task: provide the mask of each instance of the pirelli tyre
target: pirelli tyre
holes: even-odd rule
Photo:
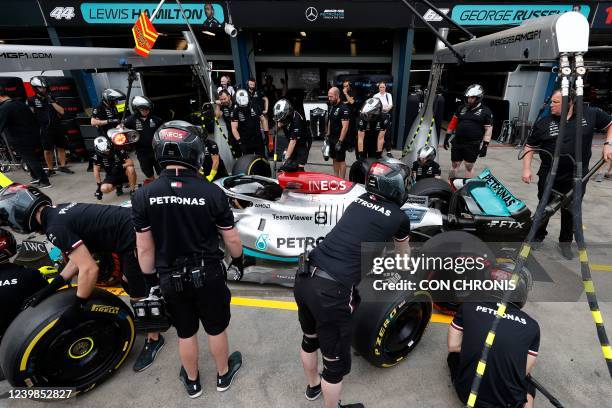
[[[362,184],[365,184],[366,176],[368,172],[371,165],[376,159],[369,158],[369,159],[355,161],[351,166],[349,172],[349,181]]]
[[[133,346],[135,334],[133,316],[127,305],[117,297],[101,289],[95,289],[85,306],[85,311],[82,322],[72,329],[65,330],[57,326],[58,318],[72,303],[76,294],[76,288],[61,290],[35,307],[30,307],[19,314],[6,331],[0,346],[0,365],[10,384],[15,387],[68,387],[76,389],[75,395],[89,391],[115,372],[124,362]]]
[[[232,175],[244,174],[247,175],[256,175],[266,177],[271,177],[272,175],[270,164],[267,159],[258,155],[250,154],[248,155],[244,155],[235,161],[232,170]]]
[[[359,287],[364,299],[355,312],[354,319],[353,348],[364,358],[373,365],[379,367],[391,367],[401,362],[419,343],[431,318],[433,308],[431,298],[427,292],[387,291],[372,295],[371,280],[365,279]],[[363,292],[371,292],[367,294]]]
[[[415,183],[411,189],[410,194],[420,196],[424,196],[428,197],[428,207],[440,210],[444,214],[448,214],[449,204],[451,199],[452,193],[449,183],[445,180],[434,178],[426,178]]]

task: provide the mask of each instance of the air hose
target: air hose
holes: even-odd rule
[[[598,337],[610,376],[612,377],[612,350],[606,332],[602,316],[600,311],[594,286],[584,238],[582,223],[582,197],[584,189],[582,177],[583,173],[582,152],[583,116],[583,96],[584,90],[583,77],[586,72],[583,60],[582,55],[575,55],[576,86],[575,117],[576,126],[575,149],[576,164],[575,168],[574,189],[575,191],[573,203],[574,236],[577,243],[583,283],[590,310],[595,324]]]
[[[569,101],[569,91],[570,87],[569,78],[572,70],[569,62],[569,58],[567,54],[562,54],[560,58],[560,66],[562,101],[561,117],[559,127],[559,132],[556,142],[551,169],[546,179],[543,195],[538,204],[531,227],[525,240],[522,245],[513,270],[511,280],[514,284],[518,286],[521,273],[531,250],[531,244],[540,225],[544,217],[545,209],[551,195],[558,168],[562,143],[567,123],[567,117]],[[512,295],[512,291],[505,291],[500,304],[498,308],[491,328],[487,335],[481,356],[476,369],[476,374],[473,380],[466,406],[469,408],[474,408],[477,400],[478,392],[481,382],[486,370],[488,355],[494,343],[497,328],[504,315]]]

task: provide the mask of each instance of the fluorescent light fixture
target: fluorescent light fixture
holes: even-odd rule
[[[301,33],[300,31],[300,35],[303,37],[306,37],[307,36],[306,32],[302,31]]]
[[[216,36],[216,34],[210,31],[206,30],[202,31],[202,33],[210,36]]]
[[[352,36],[352,32],[348,31],[350,32],[347,32],[346,36],[347,34],[347,37],[351,37]]]

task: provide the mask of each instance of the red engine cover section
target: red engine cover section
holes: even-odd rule
[[[347,180],[328,174],[313,172],[297,172],[287,173],[281,172],[278,176],[279,185],[283,188],[295,192],[313,194],[342,194],[347,192],[353,187],[353,183]]]

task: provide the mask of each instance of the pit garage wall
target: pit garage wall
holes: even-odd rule
[[[529,122],[533,124],[538,113],[539,109],[547,95],[548,87],[551,77],[556,75],[552,73],[552,64],[543,64],[542,67],[547,67],[548,72],[521,71],[521,65],[515,71],[508,74],[505,92],[502,98],[509,101],[509,119],[518,117],[519,107],[519,102],[528,103],[530,111],[529,116]]]

